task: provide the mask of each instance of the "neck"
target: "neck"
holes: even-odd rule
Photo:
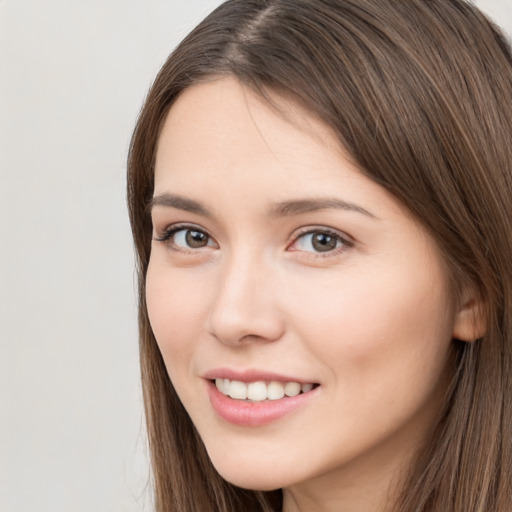
[[[391,512],[398,493],[397,484],[397,474],[401,474],[400,470],[390,465],[386,467],[381,467],[379,472],[371,474],[363,469],[350,475],[343,475],[338,471],[283,490],[283,512]]]
[[[417,440],[408,442],[401,438],[401,446],[394,443],[352,461],[348,464],[333,469],[316,477],[283,489],[283,512],[393,512],[414,455],[419,447]]]

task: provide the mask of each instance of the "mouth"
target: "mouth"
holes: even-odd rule
[[[300,414],[301,410],[308,409],[316,403],[322,395],[321,391],[322,385],[318,382],[291,375],[285,375],[271,371],[253,368],[243,369],[235,369],[226,367],[212,369],[201,375],[205,382],[211,406],[218,417],[232,424],[243,427],[258,427],[273,423],[295,413]]]
[[[219,392],[228,397],[235,400],[256,403],[268,401],[274,401],[289,397],[295,397],[299,395],[305,394],[320,386],[316,383],[302,383],[291,381],[287,382],[273,381],[262,381],[246,382],[224,378],[217,378],[211,380]]]

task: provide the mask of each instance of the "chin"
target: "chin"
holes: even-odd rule
[[[295,480],[288,475],[288,478],[283,477],[284,469],[276,467],[275,463],[271,464],[254,464],[254,460],[242,460],[228,461],[224,460],[220,461],[212,460],[213,465],[222,478],[228,482],[240,488],[258,491],[270,491],[282,488],[291,484]]]
[[[275,478],[275,476],[265,475],[243,474],[238,474],[224,473],[219,471],[219,473],[223,479],[239,488],[257,491],[271,491],[285,487],[285,486],[279,478]]]

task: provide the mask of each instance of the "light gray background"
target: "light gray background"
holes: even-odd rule
[[[132,248],[125,204],[125,161],[130,133],[147,88],[172,47],[210,10],[221,2],[217,0],[0,0],[0,320],[2,328],[0,358],[0,512],[130,512],[151,510],[151,498],[147,485],[149,476],[139,383]],[[512,33],[512,0],[483,0],[476,2]]]

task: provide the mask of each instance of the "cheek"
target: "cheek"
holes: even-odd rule
[[[187,367],[187,363],[196,347],[195,342],[201,337],[201,330],[205,323],[205,286],[195,286],[189,276],[183,276],[178,272],[172,272],[166,269],[156,261],[150,261],[146,278],[146,298],[149,320],[158,345],[171,378],[178,371]]]
[[[311,296],[301,304],[300,329],[305,335],[312,360],[323,362],[326,379],[326,388],[333,408],[343,412],[335,424],[332,420],[331,408],[319,420],[331,425],[332,435],[356,440],[366,446],[395,432],[407,432],[415,439],[422,436],[437,415],[447,383],[445,379],[451,336],[451,307],[443,286],[436,287],[430,282],[411,275],[399,282],[386,276],[377,281],[376,276],[358,274],[357,280],[343,279],[343,286],[333,286],[330,294],[324,294],[323,306]]]
[[[423,379],[425,383],[434,382],[444,367],[451,338],[453,319],[453,310],[443,275],[436,267],[420,273],[415,266],[410,272],[405,264],[398,272],[378,272],[372,273],[348,272],[337,280],[317,284],[317,293],[312,293],[312,289],[296,291],[294,295],[305,298],[299,303],[300,315],[296,316],[305,339],[309,340],[309,347],[315,357],[327,362],[334,378],[360,390],[376,388],[385,382],[392,386]]]

